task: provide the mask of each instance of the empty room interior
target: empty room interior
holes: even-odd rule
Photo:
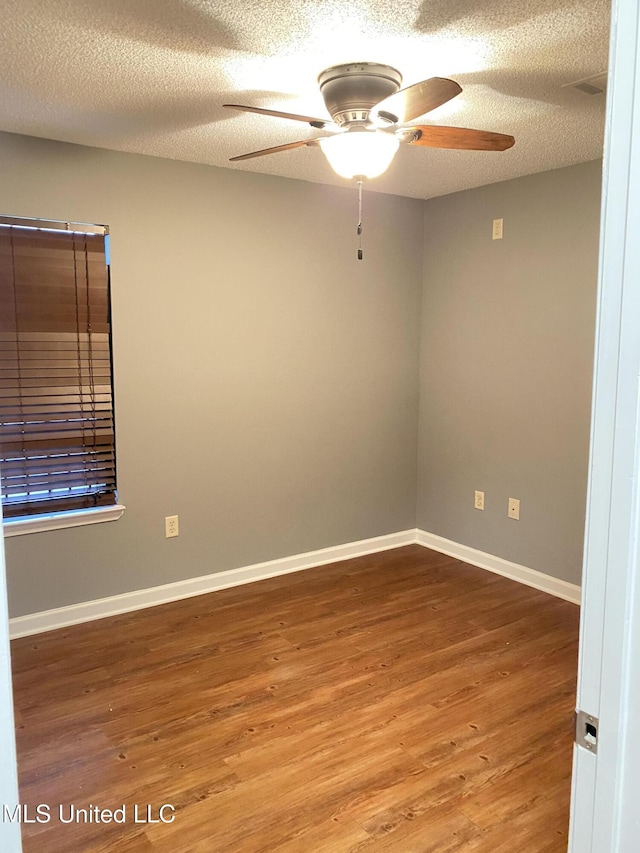
[[[563,852],[567,846],[592,388],[609,19],[607,0],[332,2],[224,2],[8,0],[0,13],[5,76],[0,114],[0,259],[3,511],[20,809],[2,816],[21,833],[25,853],[298,853]],[[28,407],[37,390],[48,412],[64,385],[66,415],[49,416],[48,435],[90,434],[91,453],[109,432],[110,484],[57,488],[35,471],[40,435],[20,457],[28,485],[13,486],[19,450],[43,424]],[[360,135],[398,142],[388,169],[359,183],[332,170],[329,144]],[[40,257],[40,239],[71,248],[55,289],[20,273],[23,256]],[[75,382],[32,354],[42,332],[53,348],[89,370]],[[101,268],[103,320],[91,323],[90,270]],[[68,414],[73,394],[92,398],[93,416]],[[100,379],[80,346],[100,337]],[[95,429],[96,392],[116,428]],[[72,290],[74,330],[55,312]],[[60,476],[66,437],[48,467]],[[102,245],[99,263],[86,247]]]

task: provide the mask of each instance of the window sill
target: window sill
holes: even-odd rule
[[[118,520],[126,509],[124,505],[117,504],[113,506],[43,515],[33,516],[26,516],[3,521],[3,528],[5,538],[21,535]]]

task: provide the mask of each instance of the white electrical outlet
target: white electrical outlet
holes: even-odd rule
[[[520,499],[509,498],[508,505],[508,517],[515,520],[519,520],[520,512]]]
[[[165,517],[165,538],[171,538],[179,536],[179,520],[177,515]]]
[[[494,240],[503,239],[503,218],[493,219],[492,238]]]
[[[474,508],[478,510],[484,510],[484,491],[475,490],[474,504]]]

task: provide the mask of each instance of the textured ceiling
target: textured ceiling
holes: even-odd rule
[[[605,99],[562,86],[607,70],[609,0],[332,0],[2,0],[0,7],[0,130],[337,185],[349,184],[332,172],[319,148],[304,148],[229,165],[230,156],[318,135],[309,125],[222,109],[222,103],[233,102],[319,116],[327,114],[316,83],[319,72],[337,63],[369,61],[389,64],[401,70],[404,87],[431,76],[449,76],[461,84],[464,92],[420,122],[478,128],[515,135],[516,147],[503,153],[448,151],[402,146],[387,174],[370,183],[373,190],[425,198],[592,159],[602,155]]]

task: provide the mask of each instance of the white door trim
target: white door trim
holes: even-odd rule
[[[3,537],[0,537],[0,849],[9,853],[18,853],[22,852],[20,825],[3,819],[3,806],[7,806],[9,814],[13,814],[15,807],[19,802],[12,691],[7,594],[4,545]],[[0,505],[0,524],[2,516]]]
[[[613,0],[605,151],[591,448],[585,548],[578,694],[577,707],[599,718],[598,755],[575,747],[569,853],[631,853],[637,851],[638,811],[631,796],[640,786],[640,757],[629,734],[640,697],[640,648],[632,641],[640,627],[636,587],[639,564],[639,450],[640,386],[640,87],[638,83],[639,13],[637,0]]]

